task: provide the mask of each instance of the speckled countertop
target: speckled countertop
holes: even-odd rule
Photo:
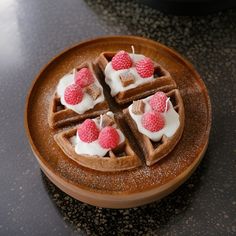
[[[24,0],[1,0],[0,5],[0,97],[1,104],[0,115],[1,134],[0,139],[0,181],[0,235],[159,235],[236,235],[236,191],[235,187],[236,173],[236,122],[236,10],[229,10],[201,17],[173,16],[163,14],[158,11],[131,1],[59,0],[44,0],[38,1]],[[175,192],[161,201],[137,208],[122,210],[102,209],[87,205],[73,199],[59,190],[43,175],[26,139],[23,122],[23,117],[26,95],[33,79],[41,68],[54,56],[66,48],[82,40],[106,34],[131,34],[143,36],[159,41],[175,49],[192,62],[201,75],[209,90],[213,107],[213,123],[209,146],[204,159],[199,167],[190,179]]]

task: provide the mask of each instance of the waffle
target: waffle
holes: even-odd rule
[[[61,103],[60,98],[57,93],[56,91],[55,91],[52,96],[51,101],[49,106],[48,119],[49,126],[52,128],[56,128],[71,124],[84,119],[92,117],[95,117],[108,111],[108,105],[106,101],[101,102],[95,105],[92,109],[88,110],[82,114],[79,114],[72,110],[67,108],[63,105]],[[96,81],[97,80],[98,81],[96,74],[95,74],[93,66],[91,62],[86,62],[77,67],[76,70],[80,70],[82,68],[87,67],[92,73]],[[85,91],[86,92],[90,93],[91,89],[90,91],[87,87]],[[100,92],[103,93],[103,91]]]
[[[180,139],[181,138],[184,126],[184,121],[185,119],[183,102],[180,94],[178,89],[174,89],[166,93],[167,97],[170,97],[170,101],[172,102],[174,110],[179,114],[180,125],[174,135],[170,138],[164,135],[163,136],[160,141],[156,142],[154,142],[151,140],[145,135],[139,132],[137,126],[135,122],[132,118],[129,113],[128,108],[124,110],[124,113],[125,119],[129,125],[136,139],[138,144],[141,148],[143,151],[146,161],[146,165],[150,166],[162,159],[172,151]]]
[[[116,107],[116,112],[122,112],[121,119],[110,119],[106,116],[106,124],[109,126],[122,126],[121,121],[126,123],[130,126],[130,131],[124,130],[126,133],[131,131],[134,139],[132,143],[141,147],[143,153],[148,166],[152,165],[160,160],[171,152],[180,139],[183,131],[184,123],[184,109],[182,99],[176,84],[169,73],[160,65],[154,62],[154,76],[155,80],[137,86],[137,87],[122,91],[115,95]],[[80,115],[71,110],[66,108],[60,104],[60,99],[55,91],[52,102],[50,106],[49,123],[51,127],[63,127],[70,124],[70,129],[64,129],[55,134],[54,138],[57,143],[65,154],[80,165],[94,170],[106,172],[112,172],[133,169],[141,165],[140,157],[137,156],[130,145],[126,137],[125,141],[116,148],[107,152],[105,156],[80,154],[75,153],[75,145],[72,140],[77,131],[77,124],[82,122],[82,120],[104,114],[108,110],[108,105],[106,101],[98,104],[92,109]],[[179,114],[179,118],[180,124],[176,132],[169,138],[164,134],[159,142],[154,142],[145,135],[139,132],[136,124],[130,115],[127,107],[129,102],[133,101],[133,105],[137,114],[141,115],[144,111],[144,106],[143,101],[138,99],[146,97],[153,94],[158,91],[164,91],[170,99],[173,105],[174,110]],[[78,70],[84,67],[88,67],[92,72],[96,80],[96,74],[100,75],[96,69],[100,68],[103,74],[107,65],[115,54],[114,52],[103,52],[96,60],[93,67],[92,62],[87,62],[78,67]],[[119,76],[121,82],[123,86],[127,86],[133,83],[135,79],[132,74],[128,73]],[[110,90],[105,85],[104,89]],[[101,82],[103,76],[99,77]],[[86,88],[88,93],[90,88]],[[123,103],[123,107],[118,105]],[[95,98],[98,95],[94,94]],[[108,102],[111,102],[109,98]],[[124,109],[123,111],[119,109]]]
[[[156,92],[157,91],[165,91],[163,92],[169,91],[172,89],[176,88],[177,86],[175,82],[172,78],[169,72],[166,70],[159,64],[155,62],[154,65],[154,76],[155,80],[144,84],[142,84],[134,88],[129,89],[125,91],[120,91],[116,96],[115,94],[115,99],[118,104],[123,104],[139,99],[143,97],[148,96]],[[105,76],[104,72],[107,65],[111,60],[116,53],[117,52],[102,52],[96,60],[95,63],[102,71],[104,75]]]
[[[141,161],[131,147],[128,140],[125,137],[125,141],[118,145],[115,149],[108,151],[105,156],[91,155],[80,155],[75,152],[75,147],[72,143],[71,138],[76,135],[77,129],[77,125],[69,129],[65,130],[54,135],[54,139],[60,147],[65,154],[70,158],[82,166],[95,170],[100,171],[107,172],[111,172],[127,170],[133,169],[138,167],[141,165]],[[116,126],[119,127],[117,123],[116,121]]]

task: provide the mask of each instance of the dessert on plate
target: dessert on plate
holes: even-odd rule
[[[107,172],[121,171],[136,168],[142,164],[139,158],[133,150],[120,128],[118,124],[118,120],[116,120],[112,112],[108,112],[94,119],[87,119],[80,124],[55,134],[54,138],[57,143],[65,154],[74,161],[83,166],[95,170]]]
[[[211,105],[207,90],[199,75],[192,65],[173,50],[163,45],[148,39],[131,36],[108,36],[81,43],[59,55],[49,63],[36,79],[28,96],[25,117],[26,131],[33,151],[42,169],[48,178],[63,191],[80,201],[101,207],[118,208],[136,207],[162,198],[172,192],[188,179],[199,164],[207,148],[211,123]],[[136,53],[140,53],[158,63],[171,73],[172,78],[168,76],[169,80],[158,78],[160,85],[145,89],[142,84],[132,89],[124,90],[112,97],[110,88],[105,81],[104,70],[118,50],[129,50],[128,47],[133,44],[137,48]],[[110,109],[103,112],[104,108],[96,110],[99,114],[86,118],[61,104],[61,96],[55,92],[62,76],[78,65],[86,61],[92,67],[92,72],[99,81]],[[52,101],[57,108],[51,112],[62,110],[74,112],[71,118],[63,112],[63,116],[57,118],[51,126],[56,128],[49,128],[48,109]],[[81,90],[73,86],[66,93],[67,101],[81,101]],[[117,76],[118,82],[128,88],[136,80],[128,74]],[[133,71],[148,77],[149,71],[142,65],[137,66],[132,63]],[[101,64],[104,68],[99,67],[96,59],[107,52],[114,52],[112,56],[106,55],[106,62]],[[173,116],[175,128],[167,133],[168,115],[170,111]],[[145,129],[159,137],[160,141],[152,140],[146,134],[141,132]],[[97,149],[105,151],[95,155],[96,148],[85,149],[94,142],[102,146]],[[153,74],[153,68],[149,60],[145,59],[145,63]],[[49,99],[54,92],[58,99],[56,103]],[[139,130],[136,121],[140,118],[143,128]],[[117,127],[114,126],[112,116],[108,111],[113,111]],[[115,67],[123,64],[115,57]],[[106,146],[109,131],[111,139],[108,143],[113,146]],[[134,115],[137,119],[133,119],[129,112],[129,108]],[[126,137],[127,143],[123,144],[122,136]],[[154,95],[161,91],[166,95]],[[93,113],[94,107],[84,113],[89,112]],[[72,74],[72,84],[76,82]],[[123,58],[127,54],[121,53],[121,58]],[[140,76],[139,81],[147,79]],[[124,134],[120,137],[118,129]],[[93,132],[89,134],[88,130],[92,128]],[[184,108],[182,104],[181,96],[184,102]],[[184,112],[187,118],[184,122]],[[78,120],[73,117],[79,115]],[[108,126],[108,130],[101,131]],[[119,99],[123,92],[124,97]],[[184,128],[182,136],[180,131]],[[92,96],[97,97],[96,92]],[[83,152],[89,149],[89,153]],[[120,73],[120,69],[115,72]],[[102,120],[99,115],[103,115]]]
[[[100,54],[96,62],[99,67],[104,68],[105,77],[105,81],[110,87],[110,96],[115,96],[116,104],[120,118],[116,120],[114,115],[111,111],[104,113],[108,107],[104,100],[103,89],[96,76],[97,70],[92,66],[92,62],[87,62],[69,74],[63,77],[58,84],[55,96],[66,109],[54,112],[53,117],[50,113],[49,125],[53,127],[60,125],[70,125],[69,129],[60,131],[53,137],[62,150],[67,156],[83,166],[94,170],[103,171],[118,171],[132,169],[141,165],[141,159],[133,150],[125,134],[131,131],[132,143],[140,147],[147,165],[150,166],[157,162],[170,153],[178,142],[182,134],[184,125],[184,109],[182,99],[174,81],[168,72],[157,63],[153,63],[151,59],[140,54],[130,54],[124,51],[120,51],[116,54],[107,52]],[[119,122],[125,123],[129,128],[123,133],[120,128]],[[57,105],[54,101],[50,108],[50,111],[55,111]],[[58,119],[56,123],[54,118],[60,118],[59,114],[63,114],[62,119]],[[87,119],[98,114],[100,115],[93,119]],[[118,107],[122,102],[125,109]],[[80,121],[78,125],[74,124],[75,121]],[[132,100],[133,104],[129,105]]]
[[[53,95],[50,103],[49,108],[48,120],[50,128],[55,128],[66,125],[79,121],[89,117],[94,117],[107,111],[108,109],[108,105],[106,101],[103,93],[103,89],[99,82],[94,70],[93,66],[91,62],[86,62],[74,69],[72,71],[61,78]]]
[[[133,101],[138,99],[152,94],[159,90],[164,91],[168,91],[176,87],[176,83],[172,78],[169,72],[156,62],[154,62],[149,58],[141,54],[135,54],[132,47],[133,53],[129,53],[122,50],[118,52],[102,52],[96,60],[96,64],[100,67],[105,77],[105,81],[110,88],[110,93],[115,99],[117,103],[122,104]]]
[[[124,110],[125,118],[129,125],[139,145],[142,149],[148,166],[152,165],[163,158],[172,151],[180,139],[183,131],[184,123],[184,109],[182,99],[178,90],[174,89],[166,93],[161,92],[157,92],[153,95],[145,98],[141,100],[134,101],[129,107]]]

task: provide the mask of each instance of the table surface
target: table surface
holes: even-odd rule
[[[236,10],[228,10],[204,16],[171,16],[132,1],[66,0],[44,0],[38,1],[24,0],[0,0],[0,95],[1,106],[0,113],[0,125],[1,129],[0,144],[0,156],[1,160],[0,171],[0,235],[85,235],[212,235],[235,235],[236,231],[236,191],[235,187],[236,171],[236,147],[235,143],[236,137],[236,95]],[[26,96],[33,80],[41,68],[53,57],[65,49],[83,40],[103,35],[129,34],[147,37],[155,40],[175,49],[193,63],[205,82],[210,94],[213,110],[213,121],[208,150],[202,162],[199,167],[189,180],[173,193],[161,201],[133,209],[117,210],[97,208],[77,201],[62,192],[49,181],[40,170],[39,166],[31,150],[26,137],[24,127],[24,110]]]

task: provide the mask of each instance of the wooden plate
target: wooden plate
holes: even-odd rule
[[[191,64],[173,50],[165,46],[154,41],[143,38],[131,36],[108,36],[83,42],[65,51],[53,59],[40,73],[34,81],[26,102],[25,119],[25,125],[28,138],[33,151],[39,163],[41,168],[50,180],[62,190],[73,197],[82,201],[96,206],[114,208],[123,208],[139,206],[156,200],[161,198],[172,192],[185,181],[193,172],[200,162],[207,147],[211,123],[211,105],[207,90],[202,80]],[[164,159],[151,167],[147,167],[144,163],[140,168],[134,170],[112,173],[106,173],[95,171],[82,167],[68,158],[60,149],[54,141],[53,136],[58,131],[54,131],[49,128],[47,120],[49,102],[58,82],[61,77],[73,68],[81,63],[86,59],[95,59],[102,51],[113,51],[124,50],[131,51],[131,45],[135,46],[135,52],[143,54],[158,62],[171,73],[177,84],[182,96],[185,108],[185,126],[182,138],[173,151]]]

